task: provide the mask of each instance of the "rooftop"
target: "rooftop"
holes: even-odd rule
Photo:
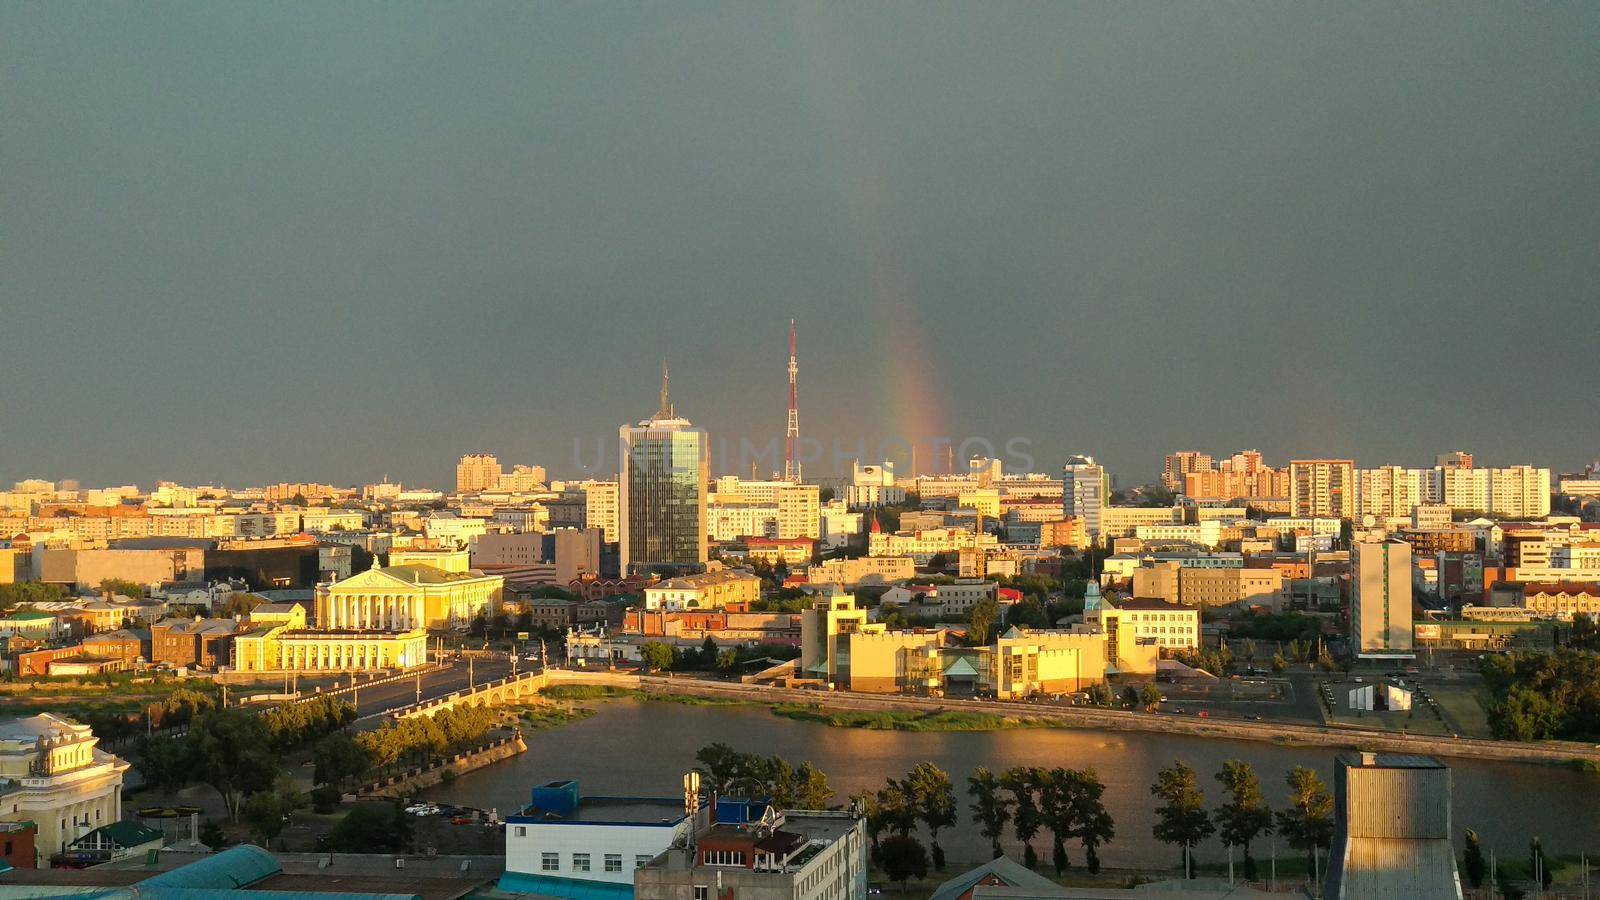
[[[1338,754],[1339,761],[1347,766],[1363,768],[1420,769],[1443,769],[1448,767],[1435,758],[1419,755],[1360,752],[1348,753]]]
[[[573,810],[565,812],[540,809],[531,805],[507,820],[523,822],[553,822],[595,824],[645,825],[653,824],[668,825],[682,821],[686,816],[681,798],[588,797],[584,796]]]
[[[1108,597],[1103,599],[1103,605],[1117,609],[1139,611],[1198,612],[1198,608],[1168,601],[1160,598],[1114,598]]]

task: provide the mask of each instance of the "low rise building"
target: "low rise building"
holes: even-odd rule
[[[956,555],[963,549],[982,548],[986,549],[998,546],[997,536],[987,533],[979,533],[963,528],[945,527],[890,533],[874,530],[869,532],[868,555],[875,557],[894,557],[909,556],[919,564],[925,564],[937,554]]]
[[[910,556],[894,557],[882,557],[840,558],[810,566],[807,571],[807,582],[814,584],[834,584],[849,589],[864,585],[890,584],[909,580],[915,577],[915,562]]]
[[[868,854],[864,817],[852,809],[833,811],[774,810],[752,821],[723,821],[724,816],[700,831],[687,846],[670,848],[633,872],[633,900],[727,900],[867,900]]]
[[[490,610],[500,597],[505,579],[471,570],[451,572],[430,565],[414,564],[375,567],[345,580],[317,587],[315,598],[316,625],[320,628],[405,631],[416,628],[465,630],[479,614]]]
[[[761,579],[748,571],[737,569],[725,569],[716,571],[678,577],[647,586],[644,590],[644,609],[669,611],[722,608],[730,604],[749,603],[759,599]]]
[[[789,567],[805,566],[811,562],[815,555],[816,540],[808,538],[775,538],[751,537],[746,540],[748,558],[753,561],[760,560],[776,565],[780,562]]]
[[[129,763],[97,747],[98,741],[90,727],[50,712],[0,722],[0,822],[34,822],[38,828],[35,838],[35,867],[47,867],[51,857],[79,838],[99,827],[122,820],[121,787]]]
[[[1569,620],[1577,613],[1584,613],[1592,618],[1600,614],[1600,583],[1590,582],[1503,582],[1492,587],[1489,592],[1490,606],[1497,608],[1509,607],[1523,610],[1533,617]]]
[[[1100,608],[1100,624],[1107,635],[1120,635],[1123,630],[1130,630],[1137,641],[1146,639],[1161,649],[1169,651],[1198,649],[1200,642],[1200,611],[1198,607],[1188,606],[1153,598],[1136,597],[1124,599],[1104,598]]]
[[[629,900],[633,895],[634,873],[673,846],[684,843],[697,826],[685,798],[584,797],[576,779],[547,782],[532,789],[530,805],[506,819],[505,872],[497,885],[501,891],[575,900]]]
[[[155,623],[151,630],[151,663],[212,669],[231,663],[234,638],[247,630],[232,618],[205,619],[197,616],[192,619],[167,618]]]

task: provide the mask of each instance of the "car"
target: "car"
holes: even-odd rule
[[[1262,721],[1262,716],[1258,714],[1251,714],[1246,717],[1253,721]]]
[[[1210,712],[1206,710],[1201,710],[1196,713],[1197,717],[1205,718],[1210,716]]]
[[[474,821],[471,817],[465,816],[458,816],[451,819],[450,822],[453,825],[471,825]]]
[[[1180,707],[1173,710],[1174,714],[1185,714],[1186,710]]]

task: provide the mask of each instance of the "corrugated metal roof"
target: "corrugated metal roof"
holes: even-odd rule
[[[254,845],[243,844],[200,859],[183,867],[162,873],[140,883],[139,888],[143,892],[153,888],[225,888],[231,890],[254,884],[282,871],[282,867],[271,853]]]

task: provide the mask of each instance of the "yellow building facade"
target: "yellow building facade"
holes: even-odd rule
[[[1035,694],[1054,694],[1081,691],[1106,679],[1106,635],[1096,630],[1031,630],[1012,628],[997,638],[987,661],[986,681],[981,683],[999,699],[1015,699]]]
[[[415,629],[466,629],[479,613],[490,613],[502,594],[504,578],[497,575],[483,575],[475,571],[451,572],[429,565],[412,564],[374,568],[335,583],[318,587],[315,595],[317,627],[330,630],[370,630],[409,631]]]
[[[48,712],[33,716],[0,722],[0,821],[32,821],[38,826],[35,842],[36,860],[40,868],[48,867],[50,858],[83,834],[121,820],[121,785],[130,763],[97,748],[98,739],[88,726]]]
[[[251,614],[252,631],[234,637],[232,666],[240,672],[329,672],[403,670],[423,665],[426,661],[427,631],[419,627],[402,631],[374,629],[308,629],[304,608],[298,603],[259,605]]]
[[[294,630],[280,624],[236,637],[234,643],[234,661],[236,670],[250,672],[341,672],[412,669],[426,663],[427,632],[421,628],[403,632],[368,630]]]

